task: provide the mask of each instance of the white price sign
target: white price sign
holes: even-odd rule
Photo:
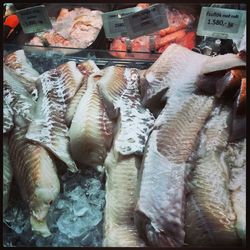
[[[45,31],[43,30],[48,30],[52,29],[52,25],[49,18],[46,7],[44,5],[40,5],[40,6],[31,7],[16,11],[16,13],[19,19],[22,28],[24,33],[28,34],[29,33],[35,33]]]
[[[243,36],[244,30],[246,23],[246,11],[242,10],[228,9],[223,8],[203,7],[201,12],[198,26],[197,31],[197,35],[201,36],[205,36],[217,38],[222,39],[239,39]]]

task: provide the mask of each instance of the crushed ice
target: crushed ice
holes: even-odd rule
[[[68,173],[61,176],[61,183],[62,191],[58,198],[50,208],[47,218],[47,223],[52,235],[46,238],[36,235],[31,230],[28,209],[19,200],[11,201],[13,203],[6,210],[4,214],[4,247],[27,246],[36,246],[40,247],[44,246],[63,247],[78,247],[85,246],[98,247],[102,246],[102,242],[103,212],[105,204],[105,195],[104,186],[100,175],[101,174],[94,170],[88,170],[84,175]]]

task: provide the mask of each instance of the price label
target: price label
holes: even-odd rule
[[[129,14],[134,13],[142,9],[138,7],[134,7],[136,8],[129,8],[115,11],[109,12],[102,14],[103,23],[105,34],[107,38],[115,38],[119,36],[127,36],[127,30],[125,26],[123,21],[123,17]]]
[[[40,6],[31,7],[16,11],[16,13],[19,19],[22,28],[24,33],[26,34],[30,33],[34,33],[41,32],[45,30],[49,30],[52,29],[52,25],[49,18],[46,7],[44,5],[40,5]]]
[[[126,16],[123,18],[125,26],[126,26],[128,35],[129,38],[132,39],[136,37],[148,34],[159,30],[167,27],[168,23],[165,8],[166,7],[162,4],[155,4],[148,8],[137,12]]]
[[[205,36],[217,38],[222,39],[239,39],[243,36],[244,30],[246,23],[246,11],[242,10],[229,9],[221,8],[203,7],[201,12],[198,26],[197,31],[197,35],[201,36]]]

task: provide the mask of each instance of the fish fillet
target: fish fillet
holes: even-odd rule
[[[133,217],[136,199],[136,188],[138,172],[141,161],[139,157],[134,155],[124,156],[115,153],[113,147],[107,157],[104,164],[106,172],[106,202],[104,220],[104,236],[103,247],[139,247],[145,246],[144,242],[139,238]]]
[[[99,73],[94,73],[88,78],[87,89],[84,95],[81,99],[77,108],[69,130],[70,142],[70,146],[72,154],[73,159],[81,163],[91,166],[96,167],[94,166],[102,165],[106,157],[107,153],[111,146],[113,129],[113,125],[106,112],[101,95],[100,95],[97,83],[101,76]]]
[[[51,203],[55,200],[59,193],[60,189],[60,185],[54,162],[47,151],[41,146],[30,141],[25,138],[26,128],[15,128],[11,134],[9,145],[11,165],[13,166],[13,174],[19,186],[23,200],[28,204],[30,212],[30,222],[33,230],[45,237],[51,235],[46,222],[46,217]]]
[[[10,163],[9,146],[9,142],[7,137],[5,135],[3,138],[3,212],[5,211],[8,206],[8,202],[9,198],[10,188],[12,180],[13,172],[12,167]]]
[[[22,84],[14,79],[9,71],[5,66],[4,68],[3,76],[4,80],[3,85],[3,91],[4,99],[5,103],[11,108],[9,109],[13,111],[14,123],[21,127],[25,126],[31,122],[33,118],[35,105],[36,104],[32,97],[26,90]]]
[[[240,238],[245,242],[246,240],[246,138],[236,143],[232,143],[229,145],[227,155],[230,155],[228,163],[230,167],[230,183],[229,187],[231,192],[231,198],[233,203],[233,207],[236,214],[236,226],[237,232]]]
[[[7,104],[5,100],[3,100],[3,133],[7,133],[8,132],[13,128],[14,124],[13,118],[14,119],[13,115],[13,111],[9,105]]]
[[[68,130],[65,120],[66,106],[66,101],[69,97],[67,87],[70,84],[65,83],[65,79],[64,76],[60,77],[62,75],[56,70],[52,70],[44,73],[39,77],[39,82],[38,86],[39,94],[35,111],[34,120],[30,123],[26,137],[26,138],[39,143],[48,149],[67,165],[69,170],[73,172],[77,172],[77,168],[75,163],[71,157],[70,150]]]
[[[81,86],[78,90],[75,95],[71,100],[67,106],[67,109],[65,117],[67,125],[70,126],[72,120],[75,113],[77,107],[81,99],[81,98],[85,93],[87,89],[87,80],[90,74],[94,73],[99,71],[99,69],[92,60],[88,60],[88,61],[80,63],[77,67],[80,71],[82,73],[83,77],[82,81]]]
[[[164,108],[161,115],[157,118],[154,129],[150,136],[145,151],[140,176],[140,184],[135,212],[135,221],[141,237],[151,246],[182,246],[184,243],[184,235],[185,189],[186,168],[185,163],[193,151],[195,146],[198,134],[210,113],[213,107],[214,99],[211,97],[192,95],[189,99],[176,114],[169,117],[164,115],[168,108]]]
[[[145,106],[149,106],[153,105],[153,102],[156,102],[163,96],[167,89],[169,89],[167,93],[174,91],[174,89],[181,89],[183,85],[191,83],[195,88],[194,84],[198,77],[202,68],[202,64],[207,60],[208,56],[202,55],[194,52],[177,44],[173,44],[169,46],[152,66],[144,72],[144,76],[141,80],[141,91],[143,99],[142,101]]]
[[[227,121],[229,114],[227,110],[222,110],[212,117],[205,127],[203,136],[200,143],[198,153],[199,158],[194,167],[189,185],[190,187],[190,193],[187,198],[185,232],[186,230],[186,243],[195,246],[234,246],[238,244],[238,240],[234,226],[234,223],[236,218],[233,209],[229,191],[229,170],[224,158],[223,150],[226,146],[228,138],[228,131]]]
[[[36,82],[38,78],[39,74],[32,66],[31,62],[28,59],[25,55],[24,50],[18,50],[4,57],[3,62],[4,60],[4,64],[17,79],[23,84],[25,88],[29,93],[33,95],[33,99],[35,100],[37,99],[37,95]]]

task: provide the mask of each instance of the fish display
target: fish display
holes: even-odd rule
[[[12,167],[10,163],[9,146],[9,141],[7,136],[4,136],[3,139],[3,187],[3,212],[5,211],[8,206],[9,195],[10,191],[11,184],[13,176],[13,172]]]
[[[229,169],[225,161],[223,151],[227,145],[229,134],[227,120],[230,113],[228,110],[218,108],[218,110],[214,116],[209,120],[204,129],[205,129],[203,136],[200,140],[200,143],[198,151],[198,161],[194,164],[192,174],[190,177],[189,194],[187,197],[185,230],[186,232],[186,239],[187,244],[199,246],[234,246],[239,244],[234,225],[236,217],[232,206],[232,202],[230,198],[229,185]]]
[[[138,172],[141,161],[139,157],[134,155],[123,156],[119,153],[115,153],[114,149],[112,148],[107,157],[104,164],[107,178],[106,183],[106,200],[104,220],[104,234],[103,247],[122,247],[126,246],[131,247],[141,247],[145,246],[143,241],[139,236],[133,219],[133,215],[136,201],[136,188]]]
[[[113,125],[106,112],[104,105],[103,100],[100,94],[98,86],[98,80],[102,77],[101,73],[95,73],[88,76],[87,89],[85,93],[81,98],[74,115],[69,131],[70,143],[70,147],[72,154],[73,159],[78,162],[91,166],[96,167],[94,166],[102,165],[106,157],[107,153],[111,146],[112,140],[113,129]]]
[[[7,133],[8,132],[12,129],[14,125],[13,118],[13,111],[9,105],[7,104],[5,100],[3,100],[3,133]]]
[[[53,29],[49,31],[36,34],[29,42],[30,45],[43,46],[45,42],[51,46],[59,47],[80,48],[84,49],[90,46],[96,39],[103,25],[101,16],[102,12],[98,10],[92,10],[85,8],[81,7],[71,10],[62,8],[56,20],[52,22]]]
[[[87,89],[87,80],[90,74],[95,72],[99,71],[99,69],[94,62],[95,61],[89,60],[88,61],[78,64],[77,67],[83,76],[81,85],[79,89],[78,89],[76,93],[70,101],[67,106],[67,110],[65,115],[65,119],[68,126],[70,126],[72,120],[75,113],[77,107],[81,99],[81,98],[85,93]]]
[[[50,205],[56,198],[60,190],[60,185],[53,158],[49,154],[43,147],[30,141],[25,138],[27,128],[21,128],[15,127],[11,134],[9,144],[10,161],[13,168],[13,174],[19,186],[23,200],[28,204],[30,212],[30,221],[32,229],[33,230],[45,237],[49,236],[51,234],[46,223],[46,218]]]
[[[185,233],[184,228],[185,198],[185,177],[186,173],[185,164],[195,147],[198,133],[212,110],[214,101],[212,97],[198,96],[193,94],[182,106],[180,110],[172,115],[168,115],[167,105],[157,119],[153,130],[149,138],[145,151],[140,173],[140,184],[135,212],[135,221],[141,237],[151,246],[183,246]]]
[[[74,81],[72,81],[72,75],[66,71],[64,74],[63,69],[68,65],[69,67],[76,64],[73,62],[66,65],[60,66],[56,69],[46,72],[39,76],[38,89],[39,96],[36,104],[34,118],[30,124],[26,136],[26,138],[39,143],[44,146],[53,153],[67,165],[69,170],[73,172],[78,171],[77,167],[70,154],[70,146],[68,128],[65,121],[66,105],[72,98],[77,89]],[[79,72],[78,84],[81,83],[82,76],[80,72]],[[77,70],[76,66],[73,70]]]
[[[22,84],[28,92],[32,95],[34,100],[38,99],[37,98],[37,95],[36,82],[38,78],[39,74],[32,66],[31,62],[29,60],[26,56],[24,52],[24,50],[18,50],[12,53],[11,53],[3,58],[3,60],[5,67],[7,67],[9,71],[12,76],[13,77],[22,83]]]

